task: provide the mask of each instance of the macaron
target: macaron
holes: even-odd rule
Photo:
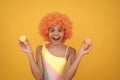
[[[91,44],[91,40],[88,38],[86,39],[85,40],[85,44],[90,45]]]
[[[19,40],[22,42],[25,42],[27,38],[27,37],[23,35],[24,36],[20,36]]]
[[[91,40],[88,38],[84,40],[84,47],[85,49],[89,47],[88,46],[91,44]]]

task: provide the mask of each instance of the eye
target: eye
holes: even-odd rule
[[[51,29],[50,32],[54,32],[54,29]]]
[[[51,32],[54,32],[54,29],[52,29]]]
[[[62,32],[62,29],[59,29],[58,32]]]
[[[53,32],[54,32],[54,29],[51,29],[48,31]]]

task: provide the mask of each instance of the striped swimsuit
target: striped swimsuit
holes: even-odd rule
[[[66,48],[65,56],[62,58],[63,57],[58,57],[51,54],[47,49],[45,45],[43,45],[42,50],[42,55],[43,67],[44,79],[42,80],[64,80],[63,76],[65,67],[67,62],[66,57],[67,52],[69,47]]]

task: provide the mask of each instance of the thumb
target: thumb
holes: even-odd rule
[[[30,45],[30,43],[27,37],[26,39],[26,44]]]

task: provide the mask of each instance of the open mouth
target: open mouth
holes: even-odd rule
[[[56,39],[56,37],[52,37],[52,39],[56,41],[60,40],[61,37],[57,37]]]

